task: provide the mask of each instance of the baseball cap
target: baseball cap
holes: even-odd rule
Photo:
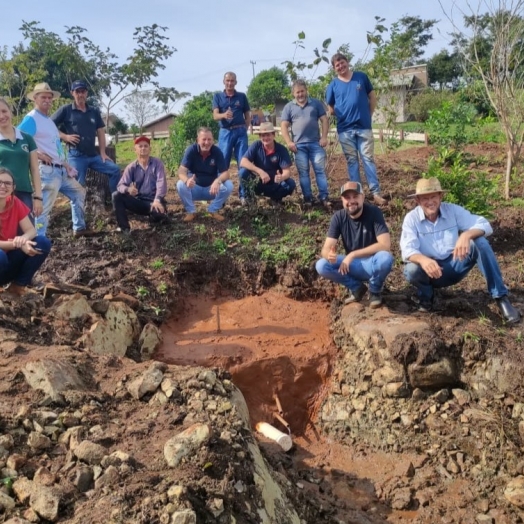
[[[144,141],[150,144],[150,139],[147,137],[143,135],[138,137],[134,140],[134,143],[135,145],[139,143],[140,142]]]
[[[357,182],[353,182],[349,181],[350,182],[347,182],[341,187],[340,192],[341,195],[348,191],[353,191],[357,193],[358,194],[363,194],[363,191],[361,183]]]
[[[71,91],[74,91],[78,89],[88,89],[88,87],[85,81],[77,80],[73,82],[71,86]]]

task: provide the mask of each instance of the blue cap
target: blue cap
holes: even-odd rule
[[[79,80],[77,80],[73,82],[71,86],[71,91],[74,91],[78,89],[88,89],[86,82]]]

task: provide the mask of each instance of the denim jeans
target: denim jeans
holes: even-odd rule
[[[109,160],[104,162],[100,155],[88,156],[79,152],[77,149],[71,148],[69,150],[68,163],[78,171],[78,182],[85,187],[86,183],[86,174],[88,169],[91,169],[100,173],[107,175],[109,179],[109,186],[111,193],[116,191],[117,185],[120,179],[121,175],[120,169],[117,164]]]
[[[220,184],[219,192],[216,196],[210,194],[210,187],[204,187],[196,185],[192,188],[188,188],[185,182],[179,180],[177,183],[177,190],[187,213],[195,213],[196,209],[194,202],[197,201],[211,201],[207,211],[213,213],[218,212],[223,206],[233,190],[233,183],[229,180],[224,181],[226,182]]]
[[[27,255],[20,249],[16,249],[8,251],[4,251],[0,249],[0,285],[4,285],[13,282],[18,285],[22,286],[26,286],[30,284],[34,275],[46,259],[51,249],[51,243],[49,239],[43,236],[39,235],[32,240],[36,243],[36,248],[41,249],[42,253],[32,256]]]
[[[359,161],[359,156],[362,161],[366,178],[370,191],[374,194],[380,194],[380,189],[374,157],[374,140],[372,130],[353,129],[338,134],[340,144],[346,159],[348,168],[348,172],[350,181],[360,182]]]
[[[452,255],[443,260],[436,260],[442,270],[442,276],[437,279],[430,278],[418,264],[409,262],[405,265],[404,274],[408,282],[416,287],[419,300],[425,303],[430,303],[433,299],[434,288],[444,288],[460,282],[476,264],[486,280],[488,291],[493,299],[508,295],[508,290],[504,284],[499,266],[494,253],[487,239],[482,236],[471,241],[469,253],[464,260],[453,260]]]
[[[140,196],[136,197],[129,194],[123,193],[117,191],[112,194],[112,201],[118,226],[123,230],[129,230],[130,228],[129,220],[127,214],[127,210],[139,215],[150,216],[152,221],[160,221],[166,218],[167,214],[152,210],[151,206],[154,200],[141,197]],[[165,199],[161,198],[161,202],[165,209],[167,210]]]
[[[239,197],[245,197],[245,191],[242,182],[241,172],[246,169],[240,167],[240,162],[248,148],[248,142],[247,127],[240,127],[231,130],[220,128],[219,133],[218,146],[224,156],[227,169],[229,169],[233,153],[238,166],[239,186]]]
[[[270,198],[271,200],[279,202],[285,197],[290,196],[296,188],[296,182],[291,178],[287,179],[277,184],[273,181],[263,183],[257,175],[249,170],[245,169],[241,174],[246,197],[254,197],[253,193],[256,195],[262,195]]]
[[[59,192],[65,196],[70,200],[73,228],[74,231],[82,230],[86,228],[84,211],[85,203],[86,191],[76,179],[69,177],[65,168],[40,164],[39,166],[43,195],[43,213],[36,220],[36,228],[39,235],[46,236],[48,226],[51,212]]]
[[[33,213],[33,197],[31,192],[19,191],[14,190],[14,195],[27,206],[30,210],[28,217],[33,225],[35,225],[35,217]],[[23,232],[22,229],[18,226],[17,234],[22,236]]]
[[[322,258],[317,261],[316,268],[318,274],[322,277],[342,285],[354,292],[356,292],[361,287],[363,282],[369,282],[369,288],[371,293],[381,293],[385,281],[392,268],[394,261],[393,255],[386,251],[380,251],[369,257],[355,259],[351,262],[348,274],[342,275],[338,270],[346,255],[338,255],[336,263],[332,264],[326,259]]]
[[[295,156],[296,166],[298,171],[300,184],[302,191],[303,197],[305,201],[311,201],[313,196],[312,193],[310,175],[310,162],[314,171],[320,200],[326,200],[328,197],[328,185],[325,171],[326,157],[326,152],[318,142],[296,143],[297,149]]]

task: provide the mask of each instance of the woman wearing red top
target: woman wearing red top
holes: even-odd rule
[[[51,242],[45,236],[39,236],[29,218],[30,209],[14,195],[15,187],[13,175],[8,169],[0,167],[0,287],[10,283],[7,292],[19,296],[24,295],[28,292],[27,288],[36,272],[45,260],[51,250]],[[22,236],[17,236],[18,227],[23,232]],[[0,291],[4,291],[1,287]]]

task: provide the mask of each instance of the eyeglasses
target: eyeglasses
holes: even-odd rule
[[[6,181],[0,180],[0,186],[8,187],[12,187],[13,186],[13,182],[11,181]]]

